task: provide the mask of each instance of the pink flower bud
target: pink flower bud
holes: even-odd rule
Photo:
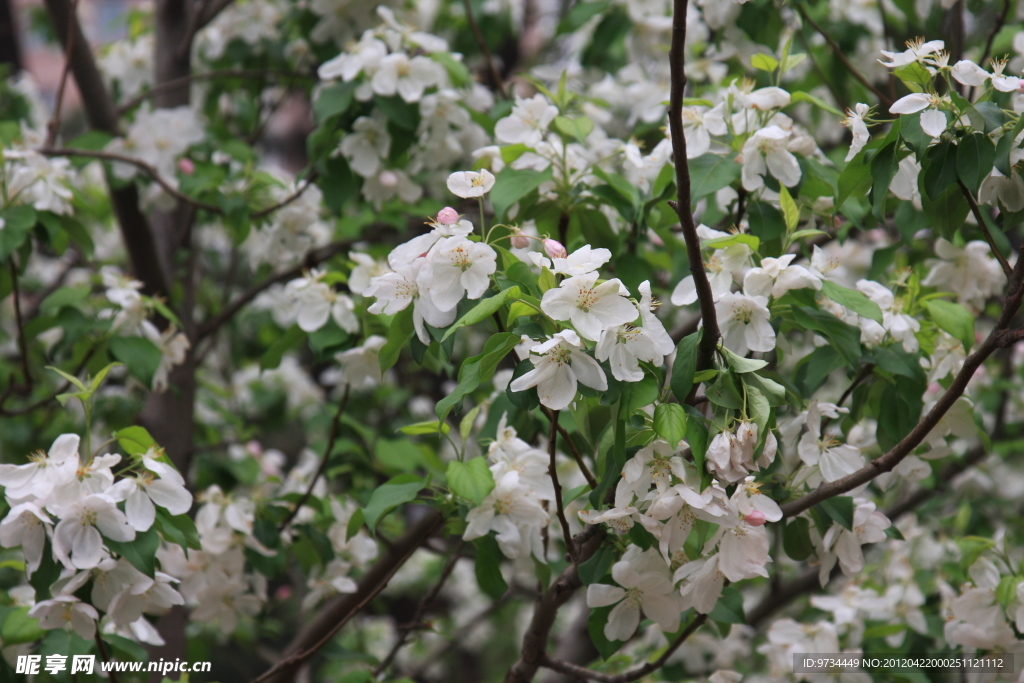
[[[524,249],[529,247],[530,242],[529,238],[525,235],[521,233],[516,233],[511,238],[511,243],[512,247],[520,249]]]
[[[551,258],[567,258],[567,252],[564,246],[558,241],[551,239],[543,239],[543,249],[547,256]]]
[[[459,215],[452,207],[444,207],[437,215],[436,221],[443,225],[453,225],[457,223],[459,219]]]
[[[392,188],[397,186],[399,180],[397,174],[390,170],[386,170],[381,172],[378,178],[379,181],[382,186],[388,188]]]
[[[743,518],[744,521],[751,526],[763,526],[766,522],[766,517],[762,512],[755,510]]]
[[[288,600],[292,596],[293,592],[292,587],[285,585],[281,585],[275,592],[275,598],[282,601]]]
[[[180,172],[186,175],[191,175],[195,172],[195,167],[194,162],[190,159],[186,158],[178,159],[178,168]]]

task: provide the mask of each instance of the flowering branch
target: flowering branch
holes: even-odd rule
[[[301,274],[304,270],[308,270],[339,253],[345,251],[351,247],[352,241],[345,240],[332,243],[308,252],[300,264],[272,276],[251,287],[215,316],[204,324],[200,326],[196,336],[196,341],[201,340],[215,332],[237,314],[239,310],[249,303],[262,292],[275,284],[293,279]]]
[[[318,468],[314,475],[311,479],[306,490],[301,498],[296,503],[293,509],[279,527],[279,532],[283,532],[297,515],[302,507],[309,499],[317,483],[325,470],[337,438],[341,419],[347,406],[350,393],[350,387],[346,385],[343,395],[333,418],[327,444]]]
[[[978,224],[990,248],[1002,267],[1004,273],[1009,277],[1012,271],[1012,269],[1005,257],[995,243],[982,214],[977,202],[970,191],[961,179],[957,178],[957,182]]]
[[[71,66],[72,54],[75,38],[75,31],[77,7],[78,0],[72,0],[69,12],[74,21],[69,21],[66,33],[65,52],[65,61],[60,78],[52,117],[48,125],[46,145],[51,146],[55,143],[59,130],[60,116],[67,82]]]
[[[893,100],[874,85],[849,61],[843,50],[827,32],[809,16],[802,4],[794,3],[795,8],[803,20],[808,24],[824,38],[831,48],[836,57],[852,75],[875,95],[887,110],[893,104]]]
[[[829,498],[842,494],[870,481],[883,472],[888,472],[914,451],[964,392],[973,375],[986,359],[998,348],[1005,348],[1019,341],[1024,335],[1020,330],[1008,330],[1009,323],[1020,307],[1024,292],[1024,258],[1020,258],[1010,275],[1007,290],[1009,295],[993,330],[966,360],[951,384],[935,405],[906,436],[889,451],[856,472],[829,483],[823,484],[813,491],[794,501],[781,505],[784,517],[792,517]]]
[[[464,541],[460,539],[452,551],[443,569],[439,578],[429,593],[420,601],[414,614],[409,620],[405,627],[401,628],[395,643],[373,672],[375,678],[388,669],[397,654],[406,643],[409,635],[419,624],[426,610],[437,597],[453,571],[458,561],[462,557],[461,552]]]
[[[567,675],[595,681],[599,683],[633,683],[662,667],[683,643],[701,626],[706,622],[708,614],[698,614],[683,631],[676,637],[665,651],[655,660],[620,674],[612,675],[595,671],[567,662],[556,660],[544,654],[542,660],[542,666]]]
[[[688,0],[674,0],[672,39],[670,54],[671,84],[669,119],[677,183],[677,201],[669,202],[679,217],[702,316],[704,332],[698,348],[696,366],[698,371],[710,367],[721,334],[719,328],[713,295],[702,258],[701,245],[691,207],[691,180],[687,158],[687,148],[682,119],[683,102],[687,79],[684,69],[686,30],[686,19]]]
[[[123,114],[150,98],[166,91],[173,90],[187,84],[201,80],[228,79],[233,78],[258,80],[270,77],[277,77],[283,80],[290,79],[302,79],[313,80],[312,76],[300,72],[281,69],[267,69],[263,70],[245,69],[222,69],[193,74],[180,78],[174,79],[155,85],[144,92],[120,104],[117,108],[117,114]]]
[[[503,99],[508,99],[509,95],[506,89],[501,76],[494,62],[492,54],[485,38],[474,16],[471,5],[470,0],[463,0],[463,5],[465,10],[467,21],[472,31],[487,65],[490,76],[496,88]]]
[[[572,536],[565,514],[562,496],[562,488],[559,481],[556,468],[556,457],[559,411],[555,410],[546,413],[550,422],[549,437],[549,475],[552,481],[556,506],[556,512],[562,531],[568,555],[574,565],[577,561],[577,555]]]
[[[281,683],[292,680],[294,671],[332,639],[337,632],[356,614],[373,600],[388,584],[391,578],[443,523],[444,518],[438,510],[430,510],[401,538],[392,545],[386,555],[372,566],[362,578],[355,593],[340,596],[325,608],[296,637],[287,649],[288,655],[263,674],[254,679],[251,683],[262,683],[266,681]]]

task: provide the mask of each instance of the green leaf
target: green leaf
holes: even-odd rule
[[[496,182],[489,195],[497,219],[502,221],[505,217],[509,208],[524,198],[553,176],[553,167],[549,167],[543,171],[538,171],[530,169],[515,169],[509,166],[496,175]]]
[[[661,403],[656,406],[654,416],[654,431],[674,447],[685,438],[687,420],[685,411],[679,404],[669,403]]]
[[[160,545],[160,537],[155,527],[143,532],[137,532],[134,541],[118,542],[105,537],[105,545],[111,550],[128,560],[136,569],[150,577],[154,577],[155,567],[155,557]]]
[[[938,327],[961,341],[964,347],[965,351],[969,352],[975,340],[975,317],[970,311],[960,304],[939,299],[932,299],[924,302],[932,319]]]
[[[786,231],[786,223],[782,213],[776,207],[766,202],[754,201],[749,203],[747,210],[750,226],[750,232],[762,242],[780,238]]]
[[[876,435],[879,447],[884,451],[888,451],[894,447],[916,426],[922,409],[921,394],[920,389],[915,397],[901,384],[887,384],[883,390],[878,410]]]
[[[373,99],[377,107],[396,127],[410,131],[415,131],[420,121],[419,106],[414,103],[407,103],[398,95],[386,97],[378,95]]]
[[[710,619],[716,622],[726,624],[746,624],[746,618],[743,607],[743,600],[742,595],[736,587],[732,586],[727,586],[723,589],[721,597],[715,605],[714,609],[708,615]]]
[[[933,78],[932,74],[922,65],[915,61],[907,65],[894,69],[893,73],[898,78],[913,92],[918,93],[924,92],[931,86]]]
[[[467,359],[459,370],[457,386],[448,396],[438,402],[435,408],[435,414],[442,420],[446,419],[451,410],[467,395],[475,390],[480,384],[492,376],[495,368],[514,347],[520,343],[520,336],[510,333],[500,333],[492,336],[488,341],[479,355]]]
[[[711,484],[711,475],[705,467],[707,446],[709,442],[708,430],[702,422],[697,412],[696,419],[689,419],[687,423],[686,440],[690,447],[694,462],[701,479],[701,491]]]
[[[608,660],[612,656],[624,645],[624,641],[609,641],[604,634],[604,628],[608,621],[609,615],[614,606],[603,607],[592,609],[588,618],[588,622],[587,626],[590,639],[595,648],[604,660]]]
[[[385,372],[396,364],[401,352],[414,333],[413,318],[413,306],[408,306],[392,318],[387,341],[379,353],[379,362],[381,371]]]
[[[357,508],[354,513],[350,517],[346,526],[346,540],[353,538],[358,534],[361,528],[365,523],[365,516],[362,508]]]
[[[62,308],[66,306],[73,307],[89,295],[91,289],[88,285],[78,287],[61,287],[45,298],[39,307],[39,311],[45,315],[55,314]]]
[[[756,69],[768,72],[774,72],[779,66],[779,61],[775,58],[773,56],[762,53],[758,53],[751,57],[751,66]]]
[[[872,196],[873,214],[877,219],[882,220],[885,212],[885,202],[889,187],[898,170],[899,160],[897,154],[898,141],[894,141],[880,149],[873,157],[871,163],[871,172],[873,181]]]
[[[738,233],[738,234],[715,238],[702,243],[702,248],[724,249],[731,246],[739,244],[745,244],[755,251],[760,247],[760,240],[757,236],[749,234]]]
[[[465,462],[453,461],[449,463],[446,473],[446,478],[450,489],[457,495],[471,501],[478,507],[487,495],[495,488],[495,482],[491,472],[488,467],[486,458],[479,456]]]
[[[114,337],[108,341],[108,347],[112,355],[127,366],[129,373],[147,387],[151,387],[153,378],[162,360],[162,354],[159,348],[149,340],[139,337]]]
[[[719,351],[726,361],[731,370],[738,374],[751,373],[761,369],[767,366],[768,362],[764,360],[754,359],[748,359],[738,355],[723,345],[719,347]]]
[[[803,517],[799,517],[786,524],[783,533],[783,548],[787,555],[792,559],[799,562],[806,560],[814,551],[814,547],[810,537],[810,529],[809,520]]]
[[[991,539],[977,536],[967,536],[957,540],[957,544],[961,551],[961,563],[964,568],[968,568],[974,564],[983,552],[996,546],[995,541]]]
[[[20,607],[9,610],[3,617],[0,629],[0,637],[5,647],[23,643],[28,643],[36,641],[42,638],[45,632],[39,625],[37,619],[28,616],[29,607]]]
[[[696,369],[696,358],[697,348],[702,337],[703,329],[698,329],[697,331],[687,336],[679,342],[671,376],[670,384],[673,393],[680,402],[686,400],[694,384],[694,377]]]
[[[458,329],[478,323],[490,317],[497,312],[508,298],[518,299],[521,294],[519,286],[513,286],[493,296],[483,300],[477,304],[451,326],[442,337],[441,342],[445,341]]]
[[[629,384],[632,390],[622,402],[623,408],[627,415],[638,409],[643,408],[653,403],[658,398],[659,392],[659,387],[656,378],[648,374],[641,381]]]
[[[403,504],[408,503],[416,499],[420,491],[426,486],[426,482],[419,476],[412,474],[403,474],[392,478],[388,482],[374,490],[368,503],[364,509],[364,515],[366,523],[371,532],[374,533],[379,522],[386,514]]]
[[[851,369],[857,368],[861,356],[860,333],[859,328],[849,325],[830,313],[801,306],[795,306],[792,310],[793,316],[797,323],[807,329],[814,331],[830,342],[837,351],[841,354]]]
[[[1024,128],[1024,116],[1020,116],[1011,130],[1004,132],[996,146],[996,156],[994,162],[995,167],[1005,176],[1010,177],[1011,173],[1011,167],[1009,161],[1009,156],[1011,149],[1017,147],[1016,138]]]
[[[925,192],[930,199],[935,200],[944,190],[957,181],[957,146],[950,141],[945,141],[928,149],[922,173],[922,185]]]
[[[959,178],[972,194],[976,194],[981,183],[991,172],[994,166],[996,152],[995,147],[987,135],[980,133],[972,133],[965,136],[960,140],[956,157],[956,171]]]
[[[65,372],[54,366],[46,366],[46,368],[56,373],[77,388],[82,392],[88,392],[88,389],[85,384],[76,377]]]
[[[0,214],[4,222],[4,226],[0,231],[0,262],[6,262],[9,256],[17,250],[28,237],[37,220],[37,212],[29,205],[15,205],[3,210]]]
[[[794,200],[785,186],[780,185],[779,196],[782,211],[788,231],[792,232],[798,227],[800,212]]]
[[[198,550],[202,549],[199,535],[194,522],[187,514],[172,515],[163,508],[157,506],[156,511],[155,527],[167,541],[190,549]]]
[[[840,174],[838,180],[838,192],[835,203],[835,208],[842,208],[848,198],[859,198],[865,196],[872,186],[871,166],[866,162],[864,149],[849,162]]]
[[[404,426],[396,430],[404,434],[411,435],[443,434],[446,435],[450,433],[450,426],[445,422],[438,420],[432,421],[424,421]]]
[[[796,91],[791,93],[791,102],[807,102],[835,116],[843,116],[843,112],[818,97],[802,91]]]
[[[858,290],[847,288],[828,280],[822,280],[822,293],[846,308],[861,316],[882,324],[883,316],[880,307],[863,293]]]
[[[474,567],[477,582],[481,590],[494,600],[498,600],[508,591],[508,585],[501,572],[501,567],[504,557],[496,540],[492,535],[487,535],[474,541],[476,552]]]
[[[937,199],[931,200],[926,193],[922,195],[922,207],[933,231],[948,240],[953,240],[956,232],[962,228],[966,217],[970,210],[960,188],[956,186],[951,186],[941,193]]]
[[[700,198],[713,193],[729,185],[739,178],[742,167],[729,156],[717,155],[709,153],[687,161],[691,177],[691,202],[695,202]]]
[[[574,138],[581,143],[585,143],[586,138],[594,128],[593,122],[588,118],[584,116],[572,118],[561,116],[557,116],[553,123],[556,130],[565,137]]]
[[[146,429],[140,426],[130,426],[112,433],[114,437],[125,452],[133,456],[140,456],[145,454],[152,448],[157,447],[157,443]]]
[[[602,544],[591,558],[579,565],[578,570],[578,575],[584,586],[598,583],[608,572],[616,560],[616,552],[614,548],[607,544]]]
[[[853,526],[854,506],[853,498],[849,496],[839,496],[825,499],[815,507],[820,509],[832,520],[848,530],[852,530]]]
[[[352,103],[357,84],[355,81],[329,85],[320,90],[313,107],[315,122],[321,123],[328,118],[346,111]]]

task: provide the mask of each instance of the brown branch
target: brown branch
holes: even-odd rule
[[[437,597],[453,571],[458,561],[461,557],[461,549],[465,541],[460,538],[443,568],[439,578],[429,593],[425,595],[418,605],[414,614],[405,626],[401,628],[395,644],[373,672],[374,678],[380,676],[390,665],[397,654],[405,644],[411,632],[419,626],[426,610]]]
[[[324,261],[350,248],[353,243],[348,240],[331,243],[323,247],[310,251],[300,264],[272,276],[251,287],[215,316],[200,327],[197,333],[197,341],[201,340],[215,332],[234,317],[240,309],[249,303],[262,292],[275,284],[299,277],[304,270],[309,270]]]
[[[89,124],[92,128],[118,136],[118,114],[98,68],[90,47],[71,8],[69,0],[44,0],[56,34],[63,35],[73,32],[75,37],[69,51],[71,68]],[[143,293],[152,296],[169,294],[168,279],[161,262],[148,220],[140,211],[137,188],[133,185],[110,189],[111,201],[130,260],[133,275],[144,283]]]
[[[593,489],[598,488],[598,482],[587,466],[580,452],[566,429],[556,421],[555,423],[559,434],[562,436],[588,484]]]
[[[297,200],[319,176],[319,172],[315,168],[310,171],[305,180],[294,192],[282,200],[274,204],[251,213],[250,219],[259,219],[271,214]]]
[[[153,86],[148,90],[120,104],[117,108],[118,114],[122,114],[137,106],[148,99],[161,93],[179,88],[194,81],[236,78],[258,80],[270,77],[279,77],[283,80],[290,79],[306,79],[313,80],[312,76],[300,72],[281,69],[268,69],[264,70],[248,69],[221,69],[208,71],[170,80]]]
[[[1024,258],[1020,258],[1010,275],[1007,288],[1008,296],[1003,309],[992,331],[980,345],[966,359],[962,368],[944,394],[914,428],[889,451],[859,470],[835,481],[823,484],[816,489],[796,500],[781,505],[784,517],[792,517],[827,499],[844,493],[869,482],[882,473],[890,471],[915,450],[964,392],[969,382],[977,370],[996,349],[1008,347],[1024,337],[1024,330],[1007,330],[1009,323],[1020,307],[1024,291]]]
[[[687,79],[684,70],[686,31],[686,20],[688,0],[674,0],[672,35],[670,54],[671,84],[669,118],[676,175],[677,191],[677,202],[670,202],[679,217],[700,307],[704,330],[697,352],[696,367],[699,371],[710,368],[720,335],[713,295],[703,263],[701,245],[691,207],[691,180],[687,158],[687,147],[683,128],[682,115],[683,103]],[[696,385],[689,398],[693,398]]]
[[[980,208],[971,192],[963,182],[958,177],[957,182],[978,224],[979,228],[982,232],[994,255],[999,262],[1005,275],[1009,277],[1013,269],[995,243],[982,214]]]
[[[61,111],[68,78],[70,72],[75,36],[74,27],[78,20],[68,22],[65,44],[65,60],[60,78],[52,117],[47,127],[46,146],[51,146],[55,143],[59,130]],[[71,18],[76,18],[78,0],[71,0],[70,12]]]
[[[54,148],[46,147],[36,151],[47,156],[74,156],[97,159],[103,161],[123,163],[132,165],[144,172],[166,192],[183,203],[188,204],[215,214],[222,214],[223,210],[219,207],[200,201],[181,192],[160,175],[159,171],[147,162],[130,156],[104,151],[73,148]]]
[[[24,323],[21,310],[20,293],[18,283],[18,271],[13,256],[9,256],[8,261],[11,279],[19,348],[21,359],[22,370],[25,384],[26,394],[31,392],[33,382],[29,364],[27,343],[24,330]]]
[[[837,59],[844,65],[851,75],[872,92],[887,109],[892,106],[893,100],[873,84],[850,62],[843,50],[827,32],[809,16],[802,4],[794,3],[795,8],[803,20],[807,23],[824,38],[829,45]]]
[[[656,660],[649,662],[629,671],[613,675],[595,671],[567,662],[556,660],[547,655],[543,655],[541,665],[545,667],[567,675],[590,680],[600,683],[633,683],[662,667],[683,643],[701,626],[707,621],[707,614],[699,614],[690,623],[683,632],[676,637],[665,651]]]
[[[562,497],[562,489],[557,475],[556,462],[557,439],[558,433],[558,419],[560,411],[552,410],[547,413],[550,424],[549,433],[549,475],[552,481],[555,496],[556,512],[562,531],[564,541],[569,558],[573,564],[577,564],[577,553],[565,513]]]
[[[105,663],[109,664],[110,660],[106,647],[101,637],[99,627],[99,623],[98,620],[95,624],[95,629],[94,638],[97,645],[101,660]],[[112,683],[119,683],[113,668],[109,668],[110,679]]]
[[[302,496],[296,503],[293,509],[279,527],[279,532],[283,532],[297,515],[302,507],[310,498],[317,482],[323,474],[329,461],[338,435],[341,419],[347,405],[350,393],[350,388],[347,384],[332,421],[327,444],[319,465],[306,490]]]
[[[478,24],[475,19],[472,9],[470,0],[463,0],[463,4],[465,11],[467,20],[487,65],[489,74],[496,88],[503,99],[509,99],[503,80],[499,72],[493,59],[493,56]]]
[[[538,595],[530,624],[524,637],[519,659],[515,662],[506,674],[505,683],[529,683],[533,679],[545,656],[547,641],[557,613],[583,584],[577,573],[577,564],[570,564],[550,587]],[[599,526],[595,525],[587,528],[573,540],[578,549],[578,560],[583,563],[593,555],[604,540],[604,536]]]
[[[367,605],[385,588],[392,577],[443,523],[444,518],[438,510],[431,509],[407,531],[405,535],[393,544],[386,555],[375,563],[360,580],[356,593],[339,596],[319,612],[295,638],[287,649],[287,655],[270,669],[253,680],[252,683],[272,682],[281,683],[292,680],[295,670],[332,639],[339,630],[357,613]]]

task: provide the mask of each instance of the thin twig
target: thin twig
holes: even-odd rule
[[[667,649],[656,660],[649,662],[629,671],[613,675],[595,671],[567,662],[556,660],[546,654],[542,655],[541,665],[545,667],[567,675],[590,680],[600,683],[633,683],[662,667],[683,643],[701,626],[707,621],[707,614],[699,614],[690,623],[682,633],[674,639]]]
[[[258,80],[270,77],[278,77],[283,80],[292,79],[303,79],[314,80],[312,76],[301,72],[278,69],[257,70],[253,69],[222,69],[197,73],[163,82],[120,104],[117,109],[119,114],[123,114],[150,98],[162,92],[174,90],[192,82],[202,80],[228,79],[233,78]]]
[[[249,218],[254,219],[262,218],[286,206],[300,198],[307,188],[315,182],[319,175],[319,173],[315,168],[310,171],[305,180],[294,192],[282,200],[274,204],[251,213]]]
[[[406,643],[410,634],[414,629],[418,628],[427,609],[437,597],[453,571],[458,561],[461,557],[461,549],[465,541],[461,538],[452,550],[439,578],[429,593],[420,601],[414,614],[407,624],[401,628],[395,643],[387,654],[373,672],[374,679],[386,670],[397,654]]]
[[[804,7],[797,2],[794,6],[804,21],[817,31],[827,41],[835,56],[855,78],[871,91],[887,109],[894,103],[890,98],[867,79],[848,59],[843,50],[825,30],[810,17]]]
[[[65,381],[58,390],[28,406],[19,409],[9,410],[2,407],[7,395],[7,391],[0,399],[0,415],[9,416],[15,416],[27,414],[57,399],[59,395],[67,391],[71,386],[70,381]],[[77,366],[70,374],[77,376],[83,370],[94,353],[101,345],[101,343],[96,343],[89,350]]]
[[[472,617],[461,627],[457,630],[445,644],[429,654],[411,670],[407,672],[407,678],[415,681],[420,680],[422,674],[454,647],[465,642],[466,636],[475,631],[480,624],[486,621],[508,601],[513,594],[514,586],[498,600],[491,603],[483,610]]]
[[[249,303],[262,292],[275,284],[298,277],[304,270],[308,270],[351,247],[352,241],[346,240],[333,243],[309,252],[300,264],[271,276],[248,289],[224,309],[200,327],[197,333],[197,340],[201,340],[215,332],[237,314],[239,310]]]
[[[303,495],[297,502],[291,512],[281,524],[278,532],[283,532],[297,515],[302,507],[310,498],[317,482],[323,474],[329,461],[338,435],[341,419],[347,405],[350,393],[350,386],[347,384],[332,421],[327,444],[318,468]]]
[[[254,679],[252,683],[271,681],[278,683],[291,680],[295,670],[330,641],[347,622],[373,600],[388,584],[391,578],[443,523],[444,518],[438,510],[431,510],[388,550],[387,555],[376,562],[362,578],[355,593],[343,595],[318,613],[314,619],[298,634],[289,647],[290,653],[267,671]]]
[[[463,0],[467,20],[486,62],[490,76],[496,88],[503,99],[508,99],[509,97],[504,85],[503,80],[494,62],[492,54],[485,38],[478,24],[475,19],[472,9],[470,0]]]
[[[22,315],[18,282],[18,273],[13,256],[9,256],[8,260],[12,285],[12,290],[18,336],[18,342],[25,385],[26,393],[30,392],[32,387],[33,382],[29,364],[27,344],[24,329],[24,325]]]
[[[1009,277],[1012,271],[1012,269],[1002,252],[998,248],[987,226],[979,206],[967,186],[958,177],[957,182],[982,232],[994,255],[999,262],[1005,275]]]
[[[560,411],[553,410],[547,413],[550,422],[549,435],[549,475],[552,481],[554,491],[556,507],[556,513],[562,530],[565,546],[571,562],[575,564],[578,560],[572,536],[565,513],[562,497],[562,488],[558,478],[556,466],[556,457],[558,428],[558,419]]]
[[[682,119],[683,102],[687,80],[684,69],[687,6],[689,0],[674,0],[671,49],[670,54],[671,84],[669,117],[677,185],[677,202],[670,202],[679,218],[700,307],[704,330],[697,352],[696,370],[699,371],[710,368],[720,335],[713,295],[703,262],[700,238],[697,232],[691,205],[691,179],[687,159],[687,149]],[[697,387],[696,383],[689,398],[693,398]]]
[[[562,436],[588,484],[592,489],[596,489],[599,484],[587,466],[580,452],[566,429],[556,421],[558,432]]]
[[[125,155],[98,150],[92,150],[73,148],[54,148],[48,146],[36,151],[46,156],[73,156],[98,159],[103,161],[124,163],[132,165],[143,171],[166,192],[173,197],[184,203],[193,205],[199,208],[215,214],[222,214],[223,210],[219,207],[200,201],[181,192],[160,175],[157,169],[145,161]]]
[[[68,22],[68,28],[66,33],[65,52],[65,60],[59,83],[54,106],[53,116],[49,123],[46,141],[46,147],[52,146],[55,142],[59,131],[60,117],[64,96],[72,61],[72,52],[74,47],[75,33],[74,29],[77,10],[77,0],[71,0],[70,9],[72,20]]]
[[[98,621],[97,623],[94,636],[99,652],[101,658],[104,663],[108,664],[110,663],[110,659],[103,641],[100,634]],[[108,667],[109,676],[112,683],[118,683],[113,667]]]

